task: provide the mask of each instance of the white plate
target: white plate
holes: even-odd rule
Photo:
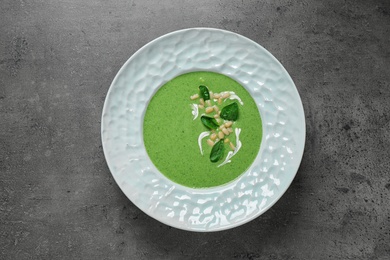
[[[145,213],[159,221],[176,228],[193,231],[215,231],[227,229],[241,225],[259,216],[271,207],[286,191],[296,174],[302,158],[305,139],[305,119],[302,104],[296,88],[290,76],[280,63],[266,50],[256,43],[240,35],[223,30],[207,28],[193,28],[173,32],[158,38],[147,44],[135,53],[122,67],[111,84],[104,105],[102,117],[102,142],[107,163],[116,182],[128,198]],[[191,189],[172,182],[159,172],[149,158],[144,147],[142,131],[144,113],[149,100],[161,85],[177,76],[192,71],[213,71],[229,76],[245,86],[256,102],[262,118],[263,128],[263,136],[260,151],[251,167],[237,180],[226,185],[208,189]]]

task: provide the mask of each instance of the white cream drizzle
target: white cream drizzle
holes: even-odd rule
[[[241,105],[245,105],[244,104],[239,96],[236,95],[235,92],[231,91],[229,91],[229,95],[230,93],[229,99],[234,100],[234,99],[238,100],[238,101]]]
[[[236,139],[236,149],[235,147],[234,151],[229,151],[229,152],[224,162],[217,166],[219,167],[231,162],[231,160],[230,160],[240,149],[242,145],[241,141],[239,139],[239,135],[241,131],[240,127],[235,129]]]
[[[191,104],[192,111],[192,115],[194,116],[193,120],[195,120],[198,116],[199,113],[198,106],[197,104]]]
[[[207,132],[203,132],[199,135],[198,139],[198,143],[200,150],[202,156],[203,154],[202,143],[202,139],[210,135],[210,133],[206,131]]]

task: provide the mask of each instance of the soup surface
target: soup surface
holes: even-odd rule
[[[146,110],[143,125],[143,135],[145,148],[151,160],[160,172],[174,182],[192,188],[207,188],[225,184],[237,178],[248,169],[258,154],[262,137],[262,124],[258,108],[249,93],[236,81],[222,74],[200,71],[181,75],[164,84],[155,94],[150,101]],[[201,121],[202,115],[216,119],[219,127],[229,121],[221,118],[216,114],[231,103],[237,103],[239,116],[237,120],[231,121],[232,125],[223,130],[225,134],[223,138],[218,137],[220,129],[210,130]],[[217,143],[219,139],[224,141],[221,159],[216,162],[211,162],[210,157],[212,150],[212,143]],[[202,95],[199,86],[206,86],[211,93],[210,101],[206,101],[203,107]],[[211,112],[206,113],[206,108],[217,107]],[[213,93],[220,94],[221,98],[213,98]],[[225,92],[227,97],[222,99]],[[217,138],[212,139],[214,133]]]

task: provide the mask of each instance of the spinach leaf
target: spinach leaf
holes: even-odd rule
[[[216,162],[220,160],[222,158],[224,149],[224,139],[220,139],[217,143],[216,142],[212,148],[210,155],[210,161],[212,162]]]
[[[207,127],[209,129],[217,129],[219,127],[218,122],[214,119],[216,118],[212,118],[207,116],[201,116],[201,121],[205,127]]]
[[[235,121],[237,120],[239,115],[238,104],[235,102],[224,107],[221,111],[220,117],[226,120]]]
[[[199,85],[200,93],[201,97],[205,100],[203,101],[210,100],[210,96],[208,88],[206,86],[200,85],[200,87]]]

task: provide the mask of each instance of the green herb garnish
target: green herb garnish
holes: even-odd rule
[[[216,162],[220,160],[221,159],[223,155],[224,145],[224,139],[222,139],[217,142],[217,144],[216,142],[212,148],[210,155],[210,161],[212,162]]]
[[[199,86],[201,97],[205,100],[203,101],[210,100],[210,96],[208,88],[205,86],[201,85]]]
[[[238,106],[236,102],[233,103],[228,105],[221,110],[221,112],[220,117],[226,120],[235,121],[238,119]]]
[[[207,127],[209,129],[217,129],[219,127],[218,122],[214,119],[216,118],[212,118],[207,116],[201,116],[201,121],[205,127]]]

